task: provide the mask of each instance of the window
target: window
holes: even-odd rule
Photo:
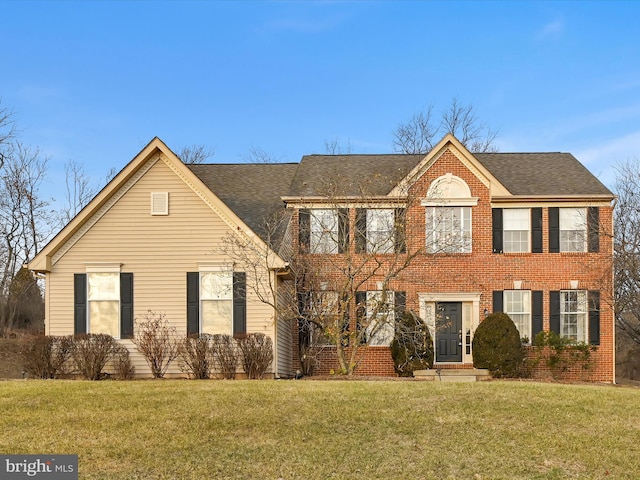
[[[504,311],[513,321],[520,334],[521,338],[526,338],[532,341],[531,334],[531,292],[528,290],[504,290]]]
[[[119,337],[120,283],[119,273],[87,273],[88,287],[87,297],[88,299],[88,332],[98,334],[107,334],[117,338]]]
[[[560,252],[585,252],[587,244],[587,223],[586,208],[559,208],[559,215],[560,237]]]
[[[504,238],[503,243],[504,252],[529,252],[530,224],[530,214],[529,209],[503,209],[503,234]]]
[[[393,253],[395,246],[395,213],[394,209],[370,209],[366,211],[366,223],[367,253]]]
[[[339,295],[337,291],[315,291],[311,293],[311,301],[310,312],[313,320],[327,327],[338,326],[341,319],[339,300]],[[331,344],[331,340],[324,335],[323,329],[314,324],[310,330],[310,342],[315,345],[322,345]],[[342,325],[343,332],[348,332],[348,325]]]
[[[86,333],[105,334],[124,339],[133,337],[133,273],[120,273],[120,265],[106,266],[102,265],[98,267],[89,266],[86,273],[74,274],[74,334]]]
[[[471,207],[446,206],[444,207],[427,207],[426,227],[427,251],[431,253],[470,253],[472,248],[471,235]]]
[[[565,338],[579,342],[586,342],[587,322],[587,291],[577,290],[560,291],[560,335]]]
[[[386,291],[386,301],[383,301],[383,291],[366,291],[366,315],[367,319],[366,334],[369,346],[389,346],[393,340],[395,333],[394,296],[394,292]]]
[[[338,253],[338,211],[331,209],[315,209],[311,211],[310,226],[310,252],[322,254],[334,254]]]
[[[233,334],[232,322],[233,318],[233,281],[232,272],[200,272],[200,319],[201,323],[200,330],[201,333],[215,334]]]
[[[242,272],[234,272],[213,267],[205,267],[201,272],[187,272],[186,290],[187,310],[187,335],[196,335],[200,333],[242,335],[246,333],[246,274]]]

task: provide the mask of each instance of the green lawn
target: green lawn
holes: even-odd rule
[[[0,381],[0,453],[44,454],[78,454],[80,478],[129,479],[210,479],[221,478],[254,479],[419,479],[638,478],[640,474],[640,389],[498,381],[461,384],[390,381],[221,381],[153,380],[121,382],[51,381]]]

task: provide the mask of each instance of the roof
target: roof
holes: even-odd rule
[[[263,163],[259,164],[192,164],[186,165],[203,183],[257,234],[265,240],[265,220],[282,209],[284,205],[281,199],[282,193],[288,191],[291,182],[298,167],[298,163],[282,163],[270,164]]]
[[[353,196],[368,195],[372,196],[388,194],[424,157],[424,155],[390,154],[384,155],[354,155],[311,155],[303,156],[288,192],[288,196]]]
[[[386,195],[396,185],[423,159],[425,155],[381,154],[379,155],[312,155],[304,156],[289,188],[289,195],[294,196],[333,195]],[[544,196],[573,196],[612,195],[614,194],[570,153],[480,153],[472,155],[513,195]]]
[[[555,153],[478,153],[473,156],[481,163],[514,195],[549,196],[587,195],[613,195],[611,191],[605,186],[585,167],[570,153],[553,152]]]

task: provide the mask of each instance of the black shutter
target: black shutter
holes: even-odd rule
[[[246,272],[233,272],[233,332],[234,336],[240,335],[241,336],[246,334]]]
[[[504,311],[503,302],[503,291],[493,291],[493,313],[503,312]]]
[[[187,272],[187,336],[197,335],[199,332],[199,310],[200,312],[199,303],[199,272]]]
[[[134,334],[133,300],[133,273],[120,273],[120,338],[125,339],[133,338]]]
[[[340,301],[341,307],[339,310],[339,314],[341,314],[343,320],[342,331],[341,344],[345,347],[349,346],[350,342],[350,333],[349,335],[350,327],[349,304],[348,295],[345,293]]]
[[[493,253],[503,253],[503,210],[499,208],[493,208],[492,211],[492,227],[493,249]]]
[[[599,214],[599,207],[589,207],[588,210],[587,220],[588,236],[588,253],[599,253],[599,231],[600,227]]]
[[[394,294],[394,307],[396,315],[404,313],[406,309],[406,291],[395,291]]]
[[[543,236],[542,213],[542,208],[537,207],[531,209],[531,229],[532,253],[543,253]]]
[[[549,253],[560,253],[560,237],[559,214],[559,207],[551,207],[548,209],[549,219]]]
[[[360,209],[356,209],[355,216],[355,243],[356,253],[366,253],[366,241],[367,243],[366,228],[367,223],[366,220],[367,210],[359,208]]]
[[[307,209],[299,209],[299,248],[303,251],[308,253],[310,250],[310,211]]]
[[[86,274],[74,274],[74,334],[79,334],[86,333],[87,329],[87,279]]]
[[[588,291],[589,309],[588,317],[589,325],[589,343],[593,345],[600,345],[600,291]]]
[[[394,214],[395,236],[394,240],[395,244],[394,252],[397,253],[402,254],[406,253],[407,249],[406,242],[406,208],[396,208]]]
[[[345,208],[341,208],[337,210],[338,220],[338,253],[347,253],[349,249],[349,210]]]
[[[543,330],[543,291],[532,291],[532,323],[531,342],[533,343],[537,334]]]
[[[363,320],[365,320],[366,316],[366,292],[360,291],[355,293],[356,309],[356,329],[357,335],[360,339],[360,343],[363,344],[367,343],[368,339],[367,338],[366,333],[361,332]]]
[[[311,342],[311,333],[314,326],[309,319],[311,311],[310,304],[310,300],[311,296],[309,292],[298,292],[297,296],[298,308],[298,332],[299,348],[304,348],[310,346]]]
[[[560,291],[550,291],[550,331],[560,335]]]

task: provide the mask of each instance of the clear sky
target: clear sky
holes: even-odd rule
[[[325,153],[324,141],[350,143],[353,153],[392,153],[392,131],[430,103],[442,110],[454,99],[473,104],[482,120],[499,132],[496,142],[500,151],[570,151],[606,184],[612,187],[614,163],[640,157],[640,2],[476,2],[308,1],[192,2],[0,1],[0,105],[13,110],[24,144],[39,147],[50,159],[51,190],[60,199],[65,161],[81,162],[89,174],[102,184],[110,168],[121,169],[156,135],[176,151],[185,145],[202,144],[215,149],[214,163],[243,162],[252,148],[259,148],[281,161],[298,161],[304,154]]]

